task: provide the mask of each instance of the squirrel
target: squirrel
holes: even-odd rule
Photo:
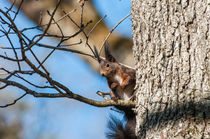
[[[125,126],[124,124],[124,121],[122,121],[111,115],[109,120],[108,123],[108,132],[106,132],[106,137],[109,139],[137,139],[137,137],[135,133],[136,121],[135,115],[136,117],[136,115],[131,108],[126,108],[128,109],[121,109],[124,113],[124,118],[126,122]]]
[[[105,59],[100,58],[100,57],[96,48],[97,47],[94,47],[95,55],[100,65],[100,74],[105,77],[106,77],[110,90],[111,90],[109,94],[111,98],[111,100],[117,101],[118,100],[135,100],[134,89],[136,83],[135,70],[119,63],[116,60],[111,54],[108,48],[109,46],[107,42],[106,41],[104,46],[105,52]],[[125,125],[120,121],[116,118],[112,116],[110,116],[110,121],[109,119],[108,126],[109,132],[106,134],[108,139],[135,139],[137,138],[135,134],[136,120],[134,111],[129,107],[121,107],[117,106],[116,108],[124,113],[124,118],[127,121]]]
[[[119,99],[124,100],[134,100],[134,89],[136,81],[135,74],[135,70],[118,63],[109,51],[108,47],[109,47],[108,43],[106,42],[104,47],[105,49],[105,59],[100,58],[97,49],[96,51],[96,47],[94,47],[96,57],[100,65],[100,74],[106,78],[108,82],[108,85],[111,90],[110,96],[112,100],[116,100],[115,101]]]

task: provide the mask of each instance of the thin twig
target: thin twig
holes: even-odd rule
[[[71,10],[71,11],[67,13],[56,21],[55,23],[60,21],[69,15],[75,12],[77,10],[75,9]]]
[[[50,27],[53,20],[53,18],[58,8],[59,7],[62,0],[59,0],[59,1],[54,10],[50,19],[46,28],[40,37],[34,42],[28,46],[28,49],[30,49],[44,37]]]
[[[83,27],[83,20],[84,8],[85,2],[84,0],[81,6],[81,20],[80,27]]]
[[[76,43],[68,44],[62,45],[61,43],[60,47],[65,47],[74,46],[82,43],[82,42],[81,38],[80,41]]]
[[[87,37],[89,37],[93,30],[97,27],[99,23],[107,17],[107,15],[103,15],[105,16],[98,21],[97,22],[92,28],[87,35]]]
[[[96,95],[97,94],[102,97],[107,101],[109,101],[109,100],[106,96],[106,95],[110,95],[110,93],[105,93],[98,91],[97,91]]]
[[[103,42],[99,50],[99,56],[101,54],[102,50],[103,47],[105,43],[108,39],[112,33],[118,26],[119,25],[127,18],[132,14],[130,13],[126,16],[115,25],[113,29],[112,27],[112,29],[106,37]]]
[[[92,48],[89,44],[88,41],[88,37],[84,30],[82,31],[86,38],[86,44],[90,50],[93,54],[95,57],[95,54]],[[72,22],[75,26],[76,24],[76,27],[81,28],[72,18],[68,15],[68,17]],[[64,11],[63,11],[64,13],[66,12]]]
[[[0,108],[4,108],[15,104],[21,99],[27,95],[27,93],[24,93],[23,95],[16,99],[11,103],[1,106],[0,107]]]
[[[2,27],[4,26],[1,26],[4,31],[5,32],[1,31],[6,35],[6,37],[9,42],[10,46],[11,46],[13,51],[15,55],[16,61],[17,59],[17,64],[20,71],[21,71],[21,68],[20,63],[18,59],[19,59],[15,48],[12,42],[12,41],[9,36],[7,32],[6,34],[6,30]]]
[[[79,54],[91,57],[91,58],[95,59],[95,57],[91,55],[78,50],[74,49],[59,47],[56,47],[43,44],[36,44],[40,47],[42,47],[51,49],[65,51]]]

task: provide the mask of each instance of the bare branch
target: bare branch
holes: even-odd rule
[[[47,56],[43,61],[41,64],[42,65],[52,54],[56,49],[58,50],[69,51],[75,53],[81,54],[84,55],[92,57],[90,58],[94,58],[94,57],[90,55],[77,50],[74,50],[70,49],[72,50],[68,49],[70,50],[63,49],[59,49],[59,46],[64,42],[70,39],[71,38],[75,37],[76,36],[81,32],[83,32],[83,30],[93,21],[89,21],[86,25],[81,28],[80,29],[79,31],[70,36],[66,37],[62,37],[62,38],[56,47],[53,48],[53,49]],[[39,65],[38,69],[40,67]],[[42,46],[44,47],[43,44]]]
[[[126,16],[115,25],[113,29],[112,27],[112,29],[109,33],[104,40],[104,41],[101,46],[99,50],[99,55],[100,55],[103,47],[105,43],[108,39],[112,33],[118,26],[119,25],[127,18],[132,14],[130,13]]]
[[[2,31],[6,36],[8,41],[9,41],[10,44],[15,55],[16,61],[18,65],[19,70],[21,70],[21,68],[20,63],[18,59],[19,59],[15,48],[8,34],[7,32],[6,34],[6,30],[2,27],[4,26],[1,26],[4,31]]]
[[[28,46],[28,49],[32,49],[30,48],[33,47],[35,45],[44,37],[48,30],[51,25],[51,24],[53,20],[53,18],[59,6],[60,6],[61,0],[59,0],[58,4],[56,4],[56,6],[54,10],[50,19],[46,28],[40,37],[34,42]]]
[[[92,28],[87,35],[88,39],[89,37],[92,32],[93,30],[94,32],[94,30],[98,25],[100,22],[104,20],[107,16],[108,15],[103,15],[105,16],[98,21],[96,23]]]
[[[56,21],[55,23],[60,21],[63,20],[63,19],[76,11],[76,9],[75,9],[71,10],[71,11],[67,13]]]
[[[74,92],[64,93],[55,93],[57,94],[49,93],[39,93],[28,88],[19,83],[16,82],[3,79],[0,79],[0,81],[5,83],[9,86],[14,86],[19,88],[25,91],[27,95],[28,94],[33,95],[35,97],[42,97],[53,98],[57,98],[64,97],[74,99],[87,104],[99,107],[116,106],[122,106],[131,107],[135,107],[135,102],[131,101],[120,100],[116,101],[116,102],[112,100],[104,101],[97,101],[83,97],[83,96],[76,94],[72,93]]]
[[[102,97],[107,101],[109,101],[109,100],[106,96],[106,95],[110,95],[110,93],[103,93],[99,91],[98,90],[97,94]]]
[[[60,47],[65,47],[74,46],[82,43],[82,42],[81,38],[79,42],[70,44],[60,45]]]
[[[18,60],[18,62],[25,61],[22,59],[15,59],[5,56],[0,55],[0,59],[1,58],[11,61],[17,62]]]
[[[86,44],[90,50],[93,54],[95,57],[95,54],[91,46],[89,45],[88,41],[89,35],[88,37],[84,30],[82,31],[86,38]],[[68,14],[68,17],[74,25],[75,25],[79,28],[81,28],[81,26],[79,26]],[[66,13],[64,10],[63,12],[66,14]],[[95,25],[93,29],[96,27]],[[81,22],[82,22],[82,21],[81,20]],[[97,23],[97,25],[98,25],[98,24]],[[92,31],[91,30],[91,32],[92,32]]]
[[[1,106],[0,107],[1,108],[3,108],[16,104],[16,102],[17,102],[27,95],[27,93],[24,93],[23,95],[16,99],[11,103]]]
[[[56,47],[43,44],[36,44],[40,47],[42,47],[51,49],[65,51],[79,54],[88,56],[94,59],[95,59],[95,57],[91,55],[78,50],[67,48]]]
[[[75,9],[67,13],[56,21],[55,15],[58,8],[62,0],[59,0],[51,14],[48,11],[48,16],[51,16],[47,24],[41,25],[42,18],[39,25],[32,27],[24,28],[20,30],[14,22],[20,10],[23,0],[22,0],[16,12],[12,13],[12,11],[15,1],[9,9],[8,7],[6,12],[0,9],[0,22],[2,28],[0,31],[4,34],[0,36],[1,37],[5,37],[8,41],[10,46],[8,47],[0,46],[1,49],[6,49],[13,52],[11,56],[0,54],[0,58],[6,61],[13,62],[17,63],[18,67],[19,68],[11,70],[6,68],[0,68],[0,72],[1,71],[5,72],[6,77],[0,78],[1,85],[0,90],[7,88],[11,86],[16,87],[26,92],[11,103],[1,106],[0,108],[4,108],[16,104],[20,100],[27,95],[31,95],[35,97],[52,98],[67,98],[77,100],[84,103],[95,106],[100,107],[115,106],[119,106],[134,107],[136,102],[119,100],[117,101],[110,100],[107,98],[105,93],[99,92],[97,93],[105,99],[105,101],[99,101],[93,100],[72,92],[70,89],[61,83],[53,79],[49,72],[43,65],[48,58],[53,54],[55,50],[70,52],[79,54],[87,56],[96,59],[93,48],[89,43],[89,38],[91,34],[106,16],[106,15],[97,22],[95,24],[87,34],[85,30],[89,24],[93,22],[91,20],[84,24],[84,2],[81,6],[81,15],[80,24],[77,24],[70,16],[70,14],[75,12]],[[93,55],[77,50],[70,48],[65,48],[68,46],[77,45],[82,43],[81,39],[77,43],[73,43],[68,45],[67,46],[66,41],[76,36],[81,33],[83,33],[86,39],[86,44],[92,53]],[[62,27],[57,23],[67,17],[73,22],[79,30],[71,34],[66,36],[62,28]],[[41,86],[34,83],[25,77],[28,76],[32,76],[35,74],[40,76],[40,78],[46,80],[46,85]],[[49,54],[46,54],[44,60],[42,60],[36,54],[34,49],[35,47],[40,48],[52,49]],[[59,41],[56,44],[52,46],[48,44],[44,44],[40,42],[43,38],[49,38],[47,37],[55,38]],[[55,24],[59,30],[60,35],[49,33],[48,31],[51,25]],[[39,30],[44,32],[36,34],[30,38],[30,37],[26,35],[25,31],[32,31],[35,30]],[[19,43],[17,47],[16,44],[11,37],[11,35],[17,35]],[[26,86],[38,88],[41,92],[35,91]],[[113,31],[124,19],[123,19],[111,30],[110,35]],[[27,66],[27,70],[23,70],[26,68],[20,67],[24,64],[28,65]],[[48,92],[42,92],[42,91],[47,88]],[[7,25],[9,29],[3,27],[3,25]],[[17,82],[19,81],[24,81],[24,83]],[[51,93],[52,89],[55,93]]]

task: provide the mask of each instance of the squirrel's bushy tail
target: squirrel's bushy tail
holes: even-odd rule
[[[127,123],[123,125],[124,121],[122,121],[116,118],[115,116],[111,115],[110,114],[110,118],[108,122],[108,132],[106,133],[106,137],[109,139],[137,139],[136,135],[135,134],[135,130],[136,122],[135,117],[129,117],[129,119],[127,119]]]

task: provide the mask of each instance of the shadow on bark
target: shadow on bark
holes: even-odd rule
[[[173,123],[174,126],[180,119],[186,119],[195,121],[196,120],[209,120],[210,118],[210,102],[195,102],[197,103],[190,101],[192,102],[189,102],[170,107],[169,106],[168,108],[166,103],[166,108],[162,111],[157,112],[153,113],[145,112],[146,118],[145,118],[143,123],[140,128],[138,135],[139,138],[145,138],[146,136],[146,132],[149,130],[158,126],[162,126]]]

